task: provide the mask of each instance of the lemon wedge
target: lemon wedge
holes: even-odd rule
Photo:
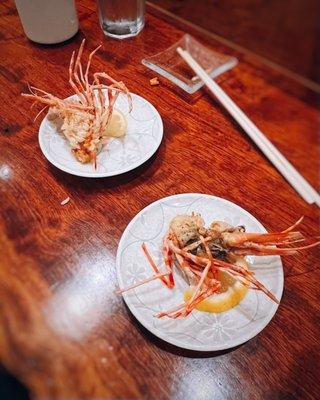
[[[219,313],[227,311],[239,304],[243,299],[248,291],[247,287],[235,279],[230,275],[226,272],[220,270],[218,274],[218,279],[222,285],[220,291],[199,303],[195,308],[200,311],[207,312],[215,313]],[[184,296],[184,300],[187,301],[191,298],[194,293],[195,287],[190,287],[185,291]]]
[[[126,134],[127,126],[127,121],[124,115],[119,111],[114,109],[110,120],[107,126],[105,131],[104,136],[111,137],[122,137]]]

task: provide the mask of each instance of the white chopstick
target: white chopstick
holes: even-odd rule
[[[320,195],[316,191],[294,167],[270,141],[265,136],[257,127],[223,90],[202,68],[193,58],[188,51],[186,51],[179,47],[177,51],[198,76],[204,82],[211,92],[234,118],[260,149],[305,201],[310,204],[315,203],[320,207]]]

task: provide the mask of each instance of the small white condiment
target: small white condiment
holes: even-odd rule
[[[70,200],[70,197],[68,197],[62,201],[61,202],[60,204],[62,205],[66,205]]]

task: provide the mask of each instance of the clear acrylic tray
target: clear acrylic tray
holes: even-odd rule
[[[180,40],[166,50],[142,60],[142,64],[166,78],[190,94],[194,93],[203,86],[203,82],[199,79],[176,51],[177,47],[181,47],[189,52],[192,56],[206,71],[212,78],[214,78],[232,68],[239,62],[235,57],[228,56],[207,48],[195,39],[190,34],[185,34]]]

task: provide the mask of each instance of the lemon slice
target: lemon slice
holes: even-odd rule
[[[215,313],[219,313],[227,311],[239,304],[243,299],[248,291],[247,287],[236,280],[226,272],[220,270],[218,274],[218,279],[222,285],[220,291],[199,303],[195,308],[200,311],[207,312]],[[195,287],[190,287],[185,291],[184,296],[184,300],[187,301],[191,298],[194,292]]]
[[[113,110],[113,112],[110,121],[107,126],[105,132],[104,136],[113,137],[122,137],[126,134],[127,126],[127,121],[125,117],[121,112],[117,110]]]

